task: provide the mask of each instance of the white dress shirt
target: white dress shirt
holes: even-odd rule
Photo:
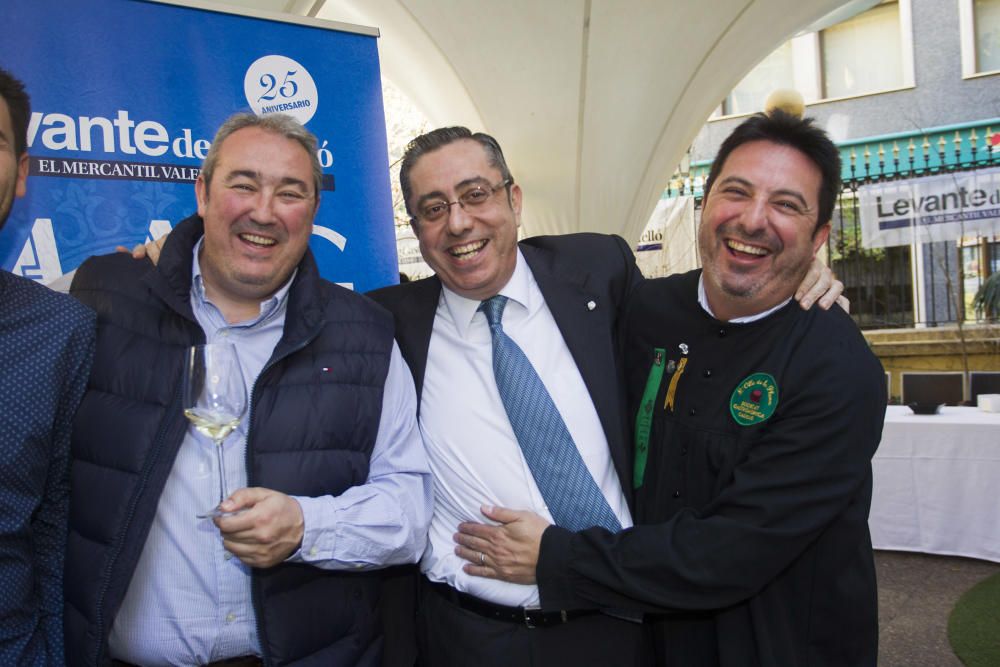
[[[112,626],[109,641],[111,657],[140,665],[192,665],[245,655],[262,655],[251,593],[250,569],[224,549],[221,535],[212,521],[195,517],[218,504],[218,465],[212,441],[189,426],[161,495],[155,517],[127,593]],[[297,498],[305,517],[302,547],[288,559],[327,569],[355,569],[414,562],[424,549],[432,496],[429,472],[415,417],[416,400],[412,376],[393,342],[378,431],[365,484],[348,489],[338,497]],[[248,395],[282,335],[291,278],[273,297],[261,303],[260,316],[231,326],[205,295],[198,259],[199,243],[195,246],[191,298],[192,309],[209,342],[231,342],[236,347]],[[229,493],[247,485],[246,456],[247,419],[225,441],[223,449]]]
[[[486,521],[479,509],[485,504],[532,511],[553,522],[512,429],[494,379],[491,335],[485,315],[477,310],[480,303],[443,288],[434,320],[421,398],[420,425],[433,476],[435,504],[428,545],[420,567],[429,578],[495,603],[516,606],[538,606],[538,587],[473,577],[462,572],[464,561],[455,554],[454,534],[461,521]],[[519,249],[514,274],[500,293],[509,298],[502,321],[504,331],[522,348],[549,392],[587,466],[623,527],[631,527],[632,521],[599,417],[578,368]]]

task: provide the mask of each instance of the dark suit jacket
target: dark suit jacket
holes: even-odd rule
[[[626,423],[621,366],[618,362],[618,334],[619,314],[630,291],[642,278],[628,245],[620,237],[589,233],[533,237],[520,242],[520,248],[584,380],[604,429],[614,463],[627,498],[631,505],[631,467],[627,441],[628,427]],[[434,277],[377,290],[368,295],[392,312],[395,318],[397,341],[414,377],[419,403],[434,319],[441,291],[441,281]]]
[[[628,244],[620,237],[589,233],[533,237],[520,242],[520,248],[583,378],[604,429],[611,455],[628,502],[632,502],[631,484],[632,476],[627,424],[619,350],[618,333],[620,315],[629,293],[643,279]],[[434,319],[441,291],[441,281],[436,276],[371,292],[369,296],[392,312],[395,318],[397,341],[414,377],[419,403]],[[409,643],[405,636],[390,637],[393,628],[401,631],[412,612],[398,605],[400,588],[413,586],[405,577],[390,579],[383,597],[387,659],[394,643],[402,647]],[[394,658],[384,664],[413,665],[411,657]]]

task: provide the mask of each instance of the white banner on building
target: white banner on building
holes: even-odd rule
[[[410,226],[403,228],[396,227],[396,244],[401,282],[404,274],[407,279],[413,281],[432,276],[434,272],[429,265],[424,262],[419,246],[419,242]]]
[[[694,216],[694,197],[683,196],[674,198],[660,199],[636,247],[636,262],[646,278],[662,277],[675,273],[681,273],[700,267],[697,251],[697,227]]]
[[[995,235],[1000,233],[1000,167],[976,171],[958,172],[927,177],[862,186],[858,192],[863,245],[867,248],[956,240],[962,236],[979,235]]]

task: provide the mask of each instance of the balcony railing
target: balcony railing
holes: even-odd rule
[[[862,183],[888,179],[905,174],[910,177],[939,173],[943,171],[982,168],[995,164],[1000,165],[1000,117],[969,123],[883,135],[838,143],[842,160],[842,180]],[[699,200],[703,194],[703,187],[712,164],[711,160],[691,162],[689,173],[683,174],[678,171],[671,177],[663,194],[664,199],[682,195],[693,195]]]

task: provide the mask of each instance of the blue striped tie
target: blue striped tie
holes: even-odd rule
[[[503,331],[501,320],[508,297],[497,295],[481,303],[479,307],[488,320],[492,336],[494,372],[499,393],[515,435],[538,487],[557,525],[575,531],[597,526],[616,532],[621,530],[621,525],[586,466],[552,399],[535,370],[519,346]]]

